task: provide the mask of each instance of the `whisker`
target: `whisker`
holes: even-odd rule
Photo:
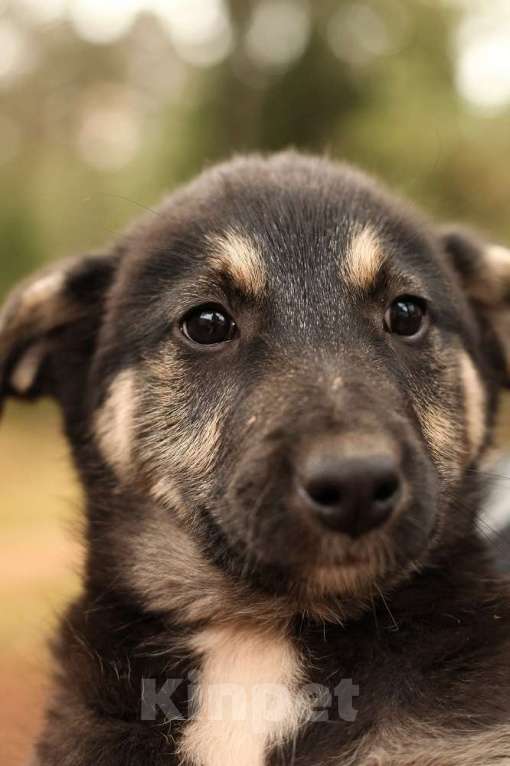
[[[376,630],[377,636],[380,637],[380,631],[379,622],[377,616],[373,594],[371,594],[370,597],[371,609],[374,619]]]
[[[497,548],[507,556],[510,552],[510,541],[500,534],[502,533],[495,529],[483,518],[479,518],[477,523],[486,529],[479,529],[479,531],[493,547]]]
[[[501,480],[506,481],[510,481],[510,476],[506,476],[506,475],[493,472],[484,471],[482,470],[469,468],[468,472],[477,474],[483,477],[486,477],[490,479]]]
[[[114,193],[98,192],[98,195],[112,198],[122,200],[134,205],[139,208],[151,213],[158,217],[162,217],[162,214],[158,211],[126,196]]]
[[[391,611],[387,602],[382,592],[376,582],[374,585],[379,594],[381,599],[388,614],[393,623],[393,627],[394,631],[399,631],[399,626],[394,616]]]

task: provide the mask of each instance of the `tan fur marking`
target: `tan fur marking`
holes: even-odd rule
[[[458,461],[459,455],[459,436],[456,424],[449,416],[447,411],[440,408],[435,405],[421,406],[418,411],[418,415],[421,422],[424,434],[440,467],[444,465],[445,469],[451,470]]]
[[[113,467],[121,474],[129,467],[131,458],[136,400],[135,373],[131,368],[120,373],[111,383],[106,401],[96,415],[95,422],[95,431],[101,451],[109,463]]]
[[[510,285],[510,250],[500,245],[490,245],[485,250],[475,273],[470,279],[468,290],[470,296],[490,307],[503,301]]]
[[[231,601],[232,596],[221,572],[206,561],[192,537],[183,530],[169,517],[168,510],[154,508],[155,518],[146,523],[141,538],[130,537],[125,539],[126,553],[132,563],[129,573],[130,581],[152,608],[167,611],[176,610],[183,622],[199,620],[212,615],[226,603]]]
[[[353,288],[360,289],[367,289],[372,286],[385,259],[385,254],[375,232],[370,227],[366,227],[355,233],[351,241],[343,264],[344,276]]]
[[[502,298],[508,289],[510,282],[510,249],[504,247],[499,245],[490,245],[485,252],[486,268],[494,279],[494,284],[497,291],[497,295]]]
[[[45,303],[52,300],[55,296],[59,294],[63,287],[65,282],[65,273],[61,271],[46,274],[29,286],[22,292],[20,311],[31,311]]]
[[[150,459],[151,471],[155,476],[155,483],[163,477],[167,478],[169,469],[177,476],[185,469],[203,477],[213,468],[221,437],[222,409],[220,404],[216,409],[204,414],[203,422],[193,426],[189,421],[190,395],[189,372],[182,363],[177,360],[164,357],[152,360],[148,370],[149,376],[148,382],[152,389],[151,408],[147,405],[143,415],[147,420],[162,425],[161,430],[154,429],[154,436],[146,435],[144,445],[144,458]],[[166,412],[165,421],[161,422],[161,412]]]
[[[44,342],[39,342],[30,347],[22,356],[11,373],[10,384],[17,393],[22,395],[28,392],[34,383],[42,362],[47,351],[47,344]]]
[[[300,676],[300,663],[295,650],[285,636],[275,633],[258,633],[253,628],[229,626],[205,629],[195,640],[195,648],[203,657],[204,664],[201,676],[197,717],[185,730],[181,750],[184,762],[198,766],[264,766],[266,748],[282,743],[293,735],[302,721],[306,718],[307,708],[303,698],[297,690]]]
[[[240,584],[234,582],[217,567],[207,561],[195,539],[193,531],[194,520],[192,510],[182,507],[174,513],[175,509],[158,503],[150,509],[151,517],[146,519],[141,536],[133,527],[133,534],[124,536],[121,541],[123,557],[131,562],[128,574],[130,584],[141,595],[146,603],[156,610],[176,612],[183,624],[193,624],[205,618],[223,622],[230,620],[246,619],[247,615],[255,615],[260,624],[274,625],[276,618],[291,617],[284,614],[286,603],[280,599],[263,595],[257,598]],[[187,524],[187,529],[182,528],[181,524]],[[182,519],[180,524],[176,517]]]
[[[174,469],[194,467],[197,472],[204,473],[208,472],[214,460],[220,440],[220,429],[221,417],[219,413],[213,413],[202,427],[193,432],[182,431],[180,439],[173,444],[169,444],[165,455]]]
[[[16,308],[13,320],[14,326],[17,330],[30,325],[37,325],[41,333],[61,325],[79,315],[79,308],[70,303],[64,291],[65,277],[65,272],[62,270],[57,272],[47,274],[28,286],[22,291],[19,304]]]
[[[56,272],[51,272],[35,278],[35,281],[23,284],[11,294],[0,314],[0,357],[4,348],[9,349],[12,343],[26,340],[31,341],[35,333],[41,336],[46,332],[74,318],[79,313],[78,309],[67,300],[63,287],[65,283],[65,273],[63,269]]]
[[[226,234],[209,239],[212,250],[212,256],[209,261],[212,266],[228,273],[241,289],[254,296],[260,295],[264,290],[266,283],[266,274],[263,260],[255,243],[247,238],[230,230]]]
[[[486,432],[486,420],[485,415],[486,401],[486,397],[480,377],[471,358],[466,352],[462,352],[460,360],[461,373],[464,391],[464,401],[466,428],[469,444],[470,457],[473,458],[477,455],[483,443]]]
[[[167,477],[163,477],[156,482],[151,489],[151,493],[153,498],[164,503],[165,507],[169,507],[180,508],[182,505],[182,498],[175,481]]]

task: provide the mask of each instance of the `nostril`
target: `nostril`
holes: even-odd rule
[[[397,460],[392,454],[376,454],[347,457],[339,453],[317,453],[312,452],[299,467],[297,487],[299,502],[298,507],[326,527],[353,537],[358,537],[385,523],[399,506],[402,486],[401,477]]]
[[[373,494],[373,501],[380,504],[383,504],[393,500],[399,489],[399,480],[397,476],[394,476],[379,483],[379,485],[375,487]]]
[[[317,481],[315,482],[311,481],[306,487],[306,491],[310,498],[316,503],[321,506],[328,507],[333,507],[338,505],[342,499],[342,493],[340,487],[336,484],[332,482]]]

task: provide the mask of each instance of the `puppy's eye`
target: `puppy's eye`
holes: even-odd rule
[[[389,332],[402,336],[410,337],[417,336],[424,329],[427,317],[427,303],[422,299],[417,297],[404,295],[394,300],[387,310],[384,317],[385,329]]]
[[[185,315],[181,322],[181,330],[188,339],[200,345],[211,345],[224,343],[232,340],[237,335],[237,327],[234,321],[223,307],[215,305],[204,305],[192,309]]]

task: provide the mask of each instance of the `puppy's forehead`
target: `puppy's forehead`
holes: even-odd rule
[[[410,255],[409,262],[395,264],[413,269],[413,256],[420,252],[418,265],[430,255],[424,224],[416,214],[364,176],[346,167],[310,163],[305,160],[303,164],[291,168],[279,166],[279,175],[271,172],[271,163],[255,168],[245,168],[246,174],[233,171],[225,187],[218,189],[213,186],[205,196],[208,221],[215,229],[215,234],[208,235],[204,256],[212,264],[229,272],[230,276],[255,293],[283,282],[287,289],[292,282],[305,282],[307,286],[327,281],[330,286],[343,284],[350,290],[364,291],[372,288],[381,270]]]
[[[183,279],[196,280],[204,273],[223,276],[242,293],[257,297],[279,294],[283,302],[310,294],[331,295],[338,292],[362,296],[374,286],[381,271],[434,272],[437,255],[430,248],[428,228],[415,213],[364,176],[349,168],[304,158],[290,162],[284,159],[266,161],[260,160],[230,164],[222,170],[208,173],[171,200],[151,228],[145,230],[146,240],[140,244],[140,251],[145,253],[145,271],[149,273],[150,290],[154,289],[153,277],[163,275],[162,286]],[[140,288],[146,283],[137,279]]]
[[[260,236],[231,230],[208,237],[207,263],[212,269],[229,276],[234,285],[242,292],[255,297],[261,296],[271,285],[272,277],[283,270],[289,278],[297,265],[303,275],[303,264],[298,255],[304,250],[306,271],[320,259],[324,266],[324,259],[335,270],[340,281],[355,290],[370,290],[374,285],[388,256],[388,251],[383,240],[370,224],[352,224],[351,229],[343,240],[338,231],[332,232],[324,231],[323,242],[317,241],[310,242],[306,250],[306,238],[303,238],[297,251],[290,248],[286,242],[274,249],[260,241]]]

